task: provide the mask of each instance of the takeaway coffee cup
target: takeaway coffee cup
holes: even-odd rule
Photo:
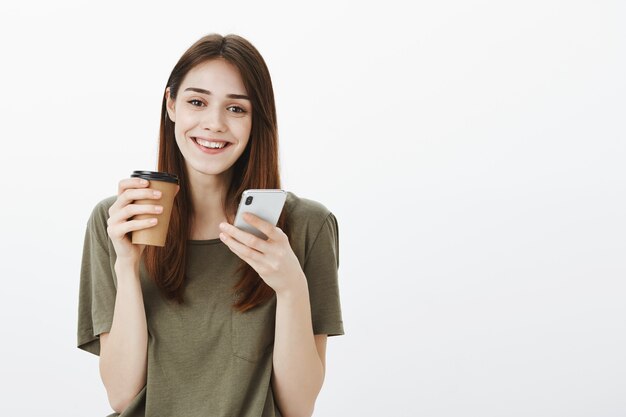
[[[152,199],[136,200],[133,204],[162,205],[163,211],[158,214],[143,214],[134,216],[132,220],[139,220],[156,217],[158,221],[156,226],[132,232],[132,244],[143,244],[163,247],[165,244],[174,198],[177,192],[179,180],[176,175],[163,172],[143,171],[134,171],[130,177],[145,179],[149,181],[149,188],[161,191],[162,195],[158,200]]]

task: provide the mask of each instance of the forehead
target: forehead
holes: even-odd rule
[[[200,88],[211,91],[214,95],[240,94],[244,95],[247,94],[244,84],[238,69],[232,64],[223,59],[214,59],[197,65],[189,71],[183,80],[180,90],[182,92],[188,87]]]

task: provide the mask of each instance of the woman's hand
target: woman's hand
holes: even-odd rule
[[[299,262],[290,245],[286,234],[279,228],[250,213],[244,213],[243,218],[246,222],[260,230],[267,236],[269,240],[264,240],[227,223],[220,223],[220,238],[229,248],[235,254],[251,266],[270,287],[278,294],[299,286],[306,279]]]
[[[157,200],[161,198],[161,191],[148,188],[149,181],[139,178],[130,178],[119,181],[118,196],[114,204],[110,207],[107,232],[112,241],[117,257],[117,261],[128,261],[137,266],[142,253],[146,245],[133,245],[131,241],[129,232],[154,227],[158,221],[156,218],[152,218],[141,220],[128,220],[132,217],[139,214],[157,214],[163,212],[163,207],[155,203],[155,205],[137,204],[133,204],[134,200],[147,199],[152,199]]]

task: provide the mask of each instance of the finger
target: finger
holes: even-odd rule
[[[119,223],[138,215],[145,214],[159,214],[163,212],[163,206],[159,205],[137,204],[128,204],[128,205],[118,210],[113,211],[110,216],[108,220],[107,219],[108,224],[114,224]]]
[[[279,238],[279,234],[276,232],[281,229],[279,229],[268,222],[253,214],[254,213],[246,212],[243,215],[243,219],[249,224],[260,230],[262,232],[269,238],[275,240]]]
[[[252,266],[256,265],[259,261],[263,255],[263,254],[250,247],[243,244],[236,239],[224,232],[219,234],[220,238],[230,249],[234,253],[243,260]]]
[[[107,229],[109,236],[113,239],[115,238],[120,239],[124,237],[127,233],[138,230],[146,229],[154,226],[159,223],[157,218],[148,218],[150,219],[137,220],[133,220],[109,226]]]
[[[124,191],[122,195],[118,196],[123,199],[129,201],[133,201],[147,199],[160,199],[162,195],[162,191],[150,188],[142,188],[140,189],[128,189]]]
[[[131,189],[127,189],[121,194],[118,197],[114,203],[109,210],[109,215],[113,215],[113,213],[124,208],[126,206],[134,201],[139,200],[149,200],[147,199],[157,200],[161,198],[161,191],[148,188],[135,189]]]
[[[267,252],[268,247],[268,243],[264,240],[259,238],[252,234],[242,230],[226,222],[220,223],[220,228],[222,231],[236,239],[236,240],[257,251],[263,253]]]
[[[122,193],[127,189],[132,188],[143,188],[149,186],[149,181],[141,178],[128,178],[121,180],[118,184],[118,195]]]

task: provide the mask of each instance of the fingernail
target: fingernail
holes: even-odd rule
[[[155,197],[159,197],[161,196],[161,192],[159,191],[154,191],[153,194]]]

